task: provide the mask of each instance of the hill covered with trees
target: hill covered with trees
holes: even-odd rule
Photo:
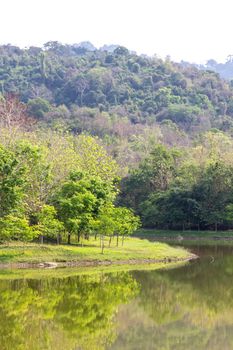
[[[18,95],[23,102],[27,104],[29,113],[37,119],[52,124],[59,120],[64,122],[71,131],[79,132],[85,130],[100,134],[101,124],[108,124],[116,120],[121,121],[125,118],[132,124],[174,123],[182,130],[188,133],[196,133],[214,127],[226,130],[232,126],[233,110],[233,91],[230,85],[219,78],[218,74],[211,71],[198,70],[195,66],[175,63],[168,59],[164,61],[156,57],[139,56],[123,47],[101,49],[96,51],[92,45],[63,45],[57,42],[47,42],[43,48],[33,47],[22,49],[8,45],[0,46],[0,78],[1,90],[3,94],[12,93]],[[104,129],[105,135],[109,131]]]
[[[17,173],[9,181],[13,183],[11,201],[2,201],[6,215],[10,216],[21,201],[30,224],[35,220],[36,225],[50,216],[52,226],[58,224],[55,219],[59,218],[67,232],[74,230],[78,235],[96,231],[93,225],[103,225],[119,211],[113,204],[126,205],[140,215],[145,226],[168,228],[231,228],[233,219],[233,164],[232,160],[233,90],[230,82],[222,80],[216,72],[201,69],[189,64],[172,62],[169,58],[163,61],[157,57],[139,56],[123,47],[106,46],[98,50],[89,43],[78,45],[64,45],[57,42],[48,42],[43,48],[33,47],[22,49],[9,45],[0,46],[0,74],[1,94],[0,105],[3,169],[17,162]],[[90,201],[85,211],[77,208],[77,218],[67,217],[67,200],[74,204],[72,196]],[[7,203],[12,203],[12,208],[8,210]],[[105,188],[108,177],[110,187]],[[96,193],[95,186],[101,191]]]

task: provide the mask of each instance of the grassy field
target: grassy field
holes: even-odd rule
[[[145,239],[142,240],[138,238],[129,238],[124,241],[124,246],[116,247],[116,241],[112,242],[111,247],[108,247],[107,241],[105,242],[106,246],[102,255],[98,240],[83,241],[83,246],[73,245],[47,245],[15,243],[0,246],[0,263],[4,264],[27,263],[58,262],[62,262],[103,261],[109,261],[114,262],[134,260],[141,262],[146,259],[159,260],[161,261],[167,259],[168,261],[173,260],[186,259],[191,254],[182,248],[174,248],[164,243],[156,242],[152,243]]]
[[[214,238],[233,238],[233,231],[193,231],[189,230],[185,231],[175,231],[167,230],[147,229],[141,229],[137,231],[136,231],[134,235],[136,237],[148,238],[148,239],[152,237],[159,238],[169,238],[173,239],[173,238],[177,239],[182,238],[197,238],[197,239],[201,238],[205,239]]]

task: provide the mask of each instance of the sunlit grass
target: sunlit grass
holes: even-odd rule
[[[156,242],[152,243],[147,240],[142,240],[138,238],[129,238],[125,239],[123,247],[120,240],[118,248],[116,245],[116,239],[113,240],[110,247],[108,247],[108,240],[105,238],[105,246],[103,255],[101,252],[100,243],[98,239],[91,238],[89,241],[86,240],[82,242],[82,245],[56,245],[46,244],[42,245],[34,243],[29,244],[17,243],[11,243],[8,245],[0,245],[0,263],[29,263],[52,262],[98,261],[108,260],[114,262],[128,260],[137,260],[152,259],[161,260],[166,258],[169,259],[184,259],[188,257],[189,253],[185,250],[181,248],[175,248],[163,243]]]

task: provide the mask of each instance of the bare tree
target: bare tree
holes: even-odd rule
[[[19,129],[29,130],[35,123],[33,119],[28,116],[27,111],[27,107],[24,103],[20,102],[18,98],[16,96],[12,95],[7,95],[7,96],[1,99],[0,100],[0,128],[6,128],[10,131],[16,131]]]

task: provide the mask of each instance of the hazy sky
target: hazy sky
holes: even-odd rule
[[[200,62],[212,58],[224,62],[228,54],[233,54],[233,23],[232,19],[233,13],[233,0],[227,0],[89,0],[1,0],[0,45],[9,43],[24,47],[32,45],[41,45],[47,41],[54,40],[70,44],[88,40],[98,47],[104,44],[121,44],[132,50],[151,55],[156,54],[162,57],[169,55],[175,60],[187,60],[193,62]]]

